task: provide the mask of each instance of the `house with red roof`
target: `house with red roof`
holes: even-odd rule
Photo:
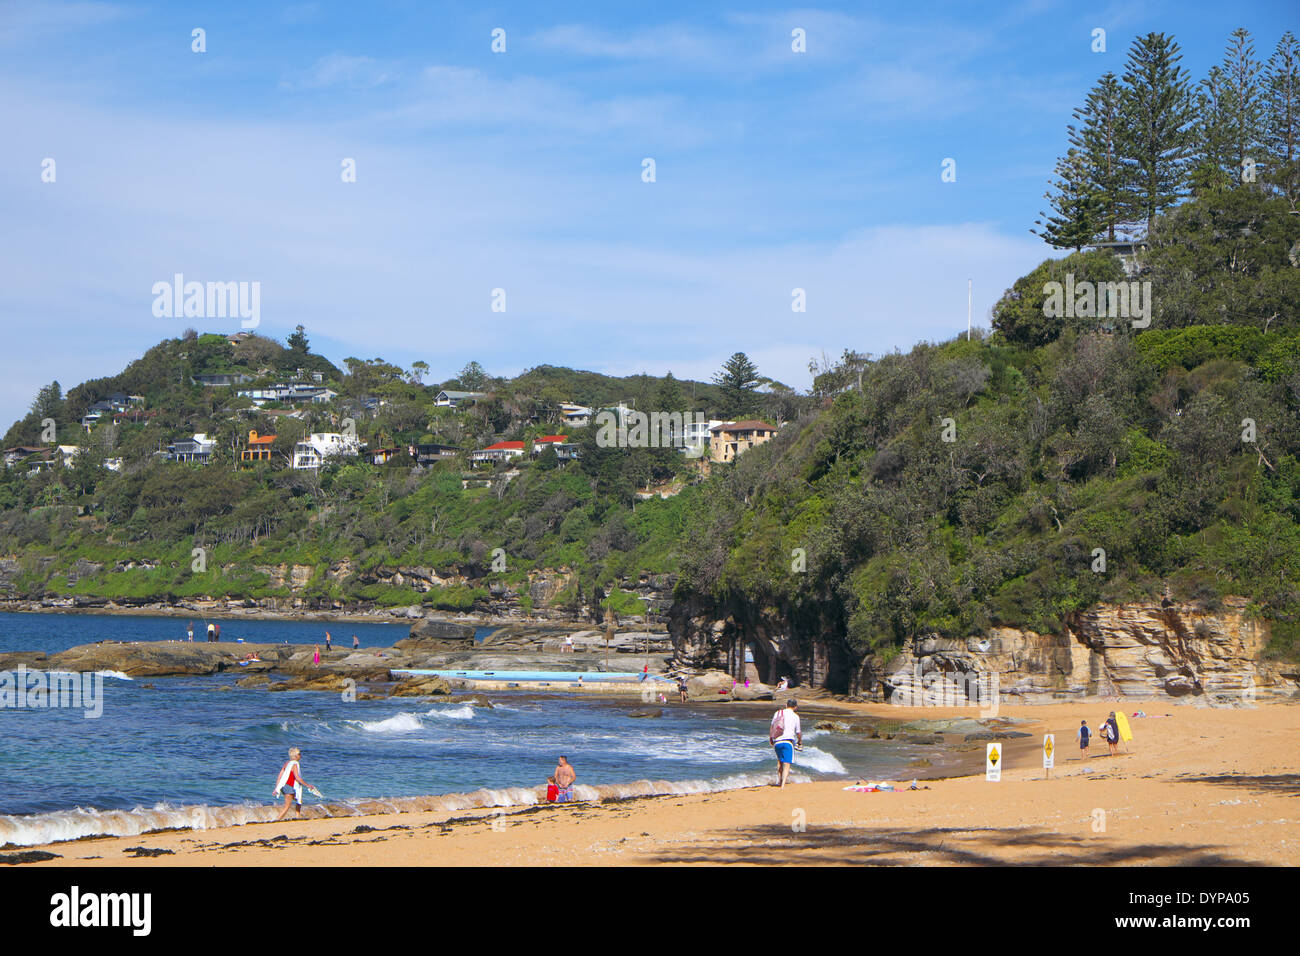
[[[523,455],[525,450],[525,443],[521,441],[501,441],[470,453],[469,457],[470,463],[506,461]]]

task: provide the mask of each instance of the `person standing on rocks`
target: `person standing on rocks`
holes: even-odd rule
[[[193,630],[193,621],[187,623],[187,638],[189,642],[193,642],[194,637]]]
[[[769,732],[769,740],[774,748],[778,762],[778,788],[784,788],[793,762],[793,754],[796,749],[802,750],[802,736],[800,719],[797,713],[798,703],[796,698],[789,698],[786,707],[774,713]]]
[[[576,779],[576,772],[567,760],[566,756],[560,755],[554,774],[554,778],[557,789],[556,803],[567,803],[573,801],[573,786]]]
[[[325,635],[325,649],[328,653],[332,648],[332,638],[330,632],[326,630]]]
[[[209,621],[206,628],[206,638],[207,642],[213,642],[214,639],[215,625]]]
[[[313,663],[315,667],[319,667],[320,663],[320,649],[319,645],[315,645],[313,655]]]
[[[352,639],[354,651],[359,650],[359,641],[358,637],[354,634]]]

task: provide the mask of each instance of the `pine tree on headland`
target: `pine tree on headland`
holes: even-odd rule
[[[309,340],[305,333],[304,325],[300,324],[295,327],[294,332],[288,336],[286,343],[287,347],[294,352],[303,355],[309,352]]]
[[[1073,113],[1080,126],[1068,126],[1068,141],[1078,152],[1085,165],[1091,189],[1097,200],[1099,226],[1107,241],[1116,242],[1116,228],[1124,219],[1124,189],[1119,146],[1124,118],[1122,112],[1122,89],[1115,75],[1109,72],[1104,74],[1088,95],[1085,105]]]
[[[1230,167],[1228,171],[1234,184],[1240,184],[1247,160],[1258,160],[1263,109],[1260,85],[1260,66],[1249,31],[1239,28],[1233,32],[1223,60],[1222,73],[1224,84],[1225,125],[1226,145]]]
[[[1193,194],[1200,195],[1228,188],[1232,185],[1232,151],[1229,144],[1230,140],[1226,79],[1220,67],[1214,66],[1198,86],[1196,96],[1197,122],[1193,131],[1193,158],[1189,176]]]
[[[724,414],[738,418],[752,412],[757,403],[755,394],[759,379],[757,366],[742,352],[736,352],[728,359],[721,370],[715,375],[713,381],[719,387]]]
[[[1265,177],[1294,206],[1300,196],[1300,44],[1291,32],[1287,31],[1281,38],[1264,71],[1263,141]]]
[[[1191,153],[1194,113],[1187,72],[1180,67],[1181,52],[1177,42],[1165,34],[1150,33],[1135,40],[1130,49],[1126,66],[1122,99],[1125,121],[1121,146],[1122,166],[1131,222],[1145,223],[1147,234],[1151,233],[1157,215],[1176,204],[1186,193],[1187,169]]]
[[[1100,230],[1101,204],[1089,178],[1087,165],[1077,150],[1072,148],[1056,163],[1055,172],[1057,179],[1051,182],[1049,192],[1045,194],[1055,215],[1042,212],[1031,232],[1056,248],[1070,248],[1078,251],[1092,242]]]

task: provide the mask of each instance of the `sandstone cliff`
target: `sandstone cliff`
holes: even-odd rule
[[[987,699],[995,683],[1004,702],[1031,703],[1086,697],[1162,698],[1217,705],[1247,705],[1257,700],[1292,697],[1300,693],[1300,667],[1260,660],[1269,637],[1268,624],[1249,617],[1246,600],[1232,597],[1213,610],[1183,604],[1141,603],[1097,607],[1073,615],[1059,635],[1008,628],[993,628],[988,634],[961,639],[922,635],[909,640],[897,657],[853,660],[839,632],[828,622],[806,622],[801,628],[777,609],[717,611],[694,599],[675,605],[668,619],[678,667],[718,669],[772,683],[786,675],[797,685],[814,686],[871,699],[933,704]]]

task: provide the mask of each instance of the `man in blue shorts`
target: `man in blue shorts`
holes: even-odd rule
[[[785,707],[774,714],[769,733],[769,739],[774,748],[778,762],[778,788],[784,788],[793,760],[793,751],[802,749],[802,739],[801,726],[797,711],[798,704],[796,698],[790,698]]]

